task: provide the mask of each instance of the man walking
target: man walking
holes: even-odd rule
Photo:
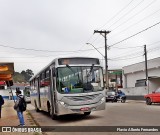
[[[21,105],[20,105],[22,101],[23,99],[24,101],[24,97],[25,96],[21,95],[21,92],[19,88],[16,88],[16,91],[17,99],[15,103],[14,108],[17,112],[18,120],[19,118],[20,125],[17,126],[25,126],[23,114],[23,111],[21,109]]]
[[[0,94],[0,119],[1,117],[1,113],[3,103],[4,105],[4,100],[2,96]]]

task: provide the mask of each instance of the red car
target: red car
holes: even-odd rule
[[[144,98],[146,99],[146,103],[147,105],[151,105],[153,103],[160,103],[160,88],[158,88],[158,89],[150,94],[145,95]]]

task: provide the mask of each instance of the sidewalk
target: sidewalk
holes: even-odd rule
[[[19,119],[18,119],[16,111],[13,109],[14,103],[14,101],[9,100],[5,100],[5,104],[2,107],[2,115],[0,121],[0,126],[18,126],[19,124]],[[24,113],[25,125],[28,126],[36,126],[36,125],[32,119],[30,115],[26,110]],[[27,135],[34,135],[37,133],[17,133],[19,132],[11,133],[2,133],[1,131],[0,135],[22,135],[20,134]]]

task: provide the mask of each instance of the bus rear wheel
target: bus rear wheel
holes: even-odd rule
[[[91,112],[84,112],[84,115],[87,116],[91,114]]]

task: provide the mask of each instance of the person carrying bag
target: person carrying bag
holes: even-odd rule
[[[4,100],[2,96],[0,94],[0,119],[1,117],[1,113],[3,103],[4,105]]]
[[[26,103],[23,95],[21,95],[21,90],[20,92],[19,88],[16,88],[16,91],[17,99],[15,103],[14,108],[17,112],[17,115],[19,119],[20,124],[17,126],[25,126],[24,117],[23,118],[23,113],[26,109],[27,105]]]

